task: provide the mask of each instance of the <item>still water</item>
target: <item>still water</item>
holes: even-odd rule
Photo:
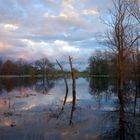
[[[66,103],[62,111],[63,102],[65,95],[65,87],[63,79],[51,80],[36,79],[22,78],[13,78],[9,79],[0,79],[0,140],[116,140],[138,140],[140,137],[140,96],[139,91],[136,98],[135,92],[136,90],[133,81],[130,81],[130,86],[123,95],[122,102],[119,100],[117,92],[116,83],[114,80],[106,78],[78,78],[76,81],[77,84],[76,89],[76,103],[75,108],[76,109],[72,110],[72,91],[71,89],[72,83],[71,79],[68,79],[69,91]]]

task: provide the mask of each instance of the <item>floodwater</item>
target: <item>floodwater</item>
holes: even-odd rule
[[[138,140],[140,137],[140,98],[139,89],[137,89],[138,93],[136,95],[136,90],[133,81],[130,81],[129,87],[124,94],[120,94],[124,96],[119,96],[115,81],[111,79],[107,78],[78,78],[76,81],[77,84],[76,89],[76,104],[73,109],[72,98],[72,83],[71,79],[68,79],[69,91],[67,99],[65,106],[62,107],[65,96],[65,87],[63,79],[51,80],[34,79],[24,78],[16,78],[6,79],[2,78],[4,79],[0,79],[0,140],[132,140]]]

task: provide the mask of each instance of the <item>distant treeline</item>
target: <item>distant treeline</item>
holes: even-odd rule
[[[118,63],[116,54],[112,53],[109,51],[101,51],[97,50],[99,51],[94,52],[92,56],[89,59],[89,65],[87,69],[87,70],[90,74],[91,75],[102,75],[117,76],[118,72],[118,71],[117,67]],[[140,53],[137,52],[135,55],[136,56],[129,55],[126,65],[128,67],[127,71],[124,72],[126,72],[128,77],[131,76],[136,75],[140,75]]]
[[[48,76],[46,75],[51,74],[55,72],[56,72],[56,70],[53,63],[51,62],[46,58],[43,58],[39,60],[34,61],[36,62],[29,63],[21,59],[17,61],[8,60],[4,61],[3,62],[1,58],[0,61],[0,75],[33,75],[31,76],[37,75],[41,75]]]
[[[61,70],[55,68],[55,64],[51,62],[46,58],[41,58],[43,59],[37,60],[31,63],[24,61],[21,59],[17,61],[8,60],[4,61],[3,62],[1,58],[0,61],[0,75],[29,75],[33,76],[37,75],[41,75],[45,76],[59,74],[61,75]],[[82,72],[78,72],[78,70],[77,69],[78,75],[83,76],[93,75],[100,76],[100,75],[105,76],[117,76],[118,71],[117,67],[118,63],[117,60],[117,56],[113,53],[109,51],[102,51],[96,50],[89,59],[88,64],[88,66],[86,70]],[[136,52],[135,57],[131,55],[126,59],[128,59],[127,64],[126,64],[128,68],[126,72],[128,77],[131,76],[136,75],[140,75],[140,53]],[[64,71],[68,74],[66,75],[70,75],[68,71]]]

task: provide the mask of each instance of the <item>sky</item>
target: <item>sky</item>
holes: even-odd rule
[[[106,25],[103,23],[103,19],[108,16],[107,12],[110,7],[111,9],[111,0],[0,0],[0,58],[17,60],[18,59],[23,59],[31,62],[38,59],[45,57],[49,58],[49,60],[54,62],[57,58],[61,62],[68,62],[68,56],[72,57],[75,64],[78,69],[84,69],[87,65],[88,59],[91,55],[96,49],[104,49],[104,46],[103,46],[97,42],[107,29]]]

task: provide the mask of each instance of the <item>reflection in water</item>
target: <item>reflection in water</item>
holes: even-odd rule
[[[5,78],[7,79],[2,78],[1,80],[0,78],[0,91],[2,92],[0,92],[2,95],[4,89],[6,92],[10,92],[14,89],[17,88],[15,89],[20,89],[22,94],[22,90],[24,90],[26,86],[28,88],[30,87],[31,89],[34,85],[36,90],[37,91],[41,93],[46,94],[48,94],[46,93],[50,91],[48,90],[54,87],[54,80],[39,79],[31,78]]]
[[[76,105],[76,98],[74,98],[72,99],[71,111],[70,111],[70,120],[69,120],[69,125],[72,125],[73,124],[73,121],[72,120],[73,120],[73,114],[74,114],[74,112],[76,109],[75,105]],[[65,104],[67,100],[67,96],[65,96],[66,98],[64,99],[62,107],[57,117],[58,120],[64,112],[64,108],[65,108],[66,104]],[[65,103],[64,103],[65,102]]]
[[[0,113],[3,111],[5,116],[7,113],[7,116],[14,113],[16,109],[17,110],[29,110],[35,107],[36,107],[37,104],[41,104],[42,97],[37,93],[41,93],[46,94],[54,87],[54,81],[51,80],[46,82],[44,79],[40,79],[22,78],[8,78],[4,79],[0,79],[0,94],[1,92],[0,97]],[[40,101],[37,100],[40,99]]]
[[[73,114],[76,108],[75,107],[75,102],[76,104],[75,98],[73,98],[71,110],[70,121],[69,120],[69,125],[72,125],[73,123],[72,119],[73,121]]]
[[[7,90],[5,91],[9,92],[16,88],[23,87],[30,87],[36,83],[37,79],[25,78],[1,78],[0,81],[0,93],[3,93],[2,90]]]
[[[139,91],[138,86],[139,88],[138,83],[139,85],[138,80],[139,82],[138,78],[135,78],[135,92],[134,105],[134,118],[136,114],[136,108],[138,95]]]
[[[45,94],[45,95],[49,93],[49,90],[53,88],[54,86],[54,81],[53,80],[49,80],[44,78],[45,79],[43,79],[38,82],[36,82],[36,87],[35,85],[36,91],[37,91],[43,94]]]
[[[96,78],[93,77],[89,78],[89,92],[94,98],[95,99],[97,100],[98,104],[98,109],[102,109],[103,106],[104,108],[105,102],[108,103],[110,101],[112,101],[111,104],[114,104],[113,99],[110,98],[116,98],[117,94],[116,93],[116,86],[113,85],[115,85],[115,81],[112,80],[114,79],[104,78]],[[115,105],[111,106],[114,107],[114,106]],[[111,107],[110,108],[111,110]]]
[[[70,116],[69,125],[72,125],[73,123],[72,118],[73,120],[73,115],[74,111],[76,108],[75,109],[76,101],[76,88],[75,90],[76,86],[74,89],[72,84],[72,86],[72,101],[71,112]],[[68,86],[67,81],[65,81],[66,85],[66,90],[64,99],[62,107],[57,117],[57,119],[61,116],[63,112],[67,101],[68,93]],[[77,82],[75,81],[74,81],[75,83]],[[66,80],[65,78],[64,80]]]
[[[90,90],[89,88],[90,93],[95,97],[93,98],[97,98],[100,105],[99,104],[99,109],[103,108],[103,107],[105,104],[106,103],[101,100],[103,100],[102,98],[106,99],[107,102],[109,102],[108,98],[105,97],[111,96],[114,94],[115,97],[119,97],[116,99],[119,101],[115,101],[114,103],[110,104],[115,107],[114,110],[109,110],[108,109],[107,114],[105,114],[105,118],[106,122],[108,121],[113,124],[109,126],[112,128],[110,129],[105,131],[105,133],[103,137],[103,140],[105,139],[110,140],[135,140],[139,139],[140,135],[140,128],[139,109],[140,101],[138,96],[139,92],[138,93],[139,90],[137,85],[134,84],[137,82],[131,81],[127,84],[126,90],[118,90],[117,92],[116,84],[108,79],[104,78],[100,79],[96,78],[90,78],[89,83]],[[101,104],[102,101],[102,106]]]
[[[120,106],[119,110],[120,114],[119,117],[120,115],[119,120],[119,125],[120,129],[119,127],[120,140],[125,140],[125,125],[126,121],[125,116],[125,110],[124,109],[125,105],[124,107],[125,103],[125,99],[124,96],[125,98],[125,93],[121,90],[119,90],[118,97]]]
[[[117,91],[115,84],[112,79],[102,78],[90,78],[87,80],[83,78],[77,78],[76,111],[72,94],[68,95],[64,110],[60,118],[56,119],[63,104],[63,100],[65,95],[65,88],[63,80],[61,79],[55,81],[49,80],[49,83],[40,79],[36,79],[32,80],[27,78],[16,79],[12,79],[0,80],[0,140],[12,140],[10,139],[19,140],[33,140],[37,139],[44,140],[56,139],[63,140],[78,140],[76,139],[88,140],[92,139],[97,140],[139,140],[140,134],[140,106],[139,85],[137,91],[137,99],[135,103],[135,92],[134,83],[132,80],[129,84],[129,87],[134,87],[130,90],[128,87],[126,91]],[[72,84],[70,79],[68,79],[68,82],[69,88]],[[74,125],[67,125],[69,124],[73,124],[73,118],[74,120]],[[134,105],[135,107],[135,116],[134,113]],[[71,89],[68,93],[72,93]]]
[[[91,77],[90,80],[89,85],[90,89],[90,93],[92,94],[99,93],[106,91],[107,91],[109,84],[109,79],[107,78],[95,78]]]

